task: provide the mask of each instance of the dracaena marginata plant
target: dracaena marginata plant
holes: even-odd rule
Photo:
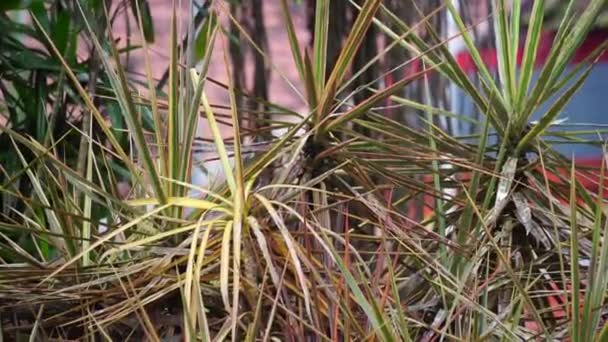
[[[316,0],[312,21],[313,40],[309,49],[301,46],[288,0],[277,1],[301,87],[291,87],[306,109],[299,113],[247,92],[234,76],[237,72],[226,51],[220,60],[228,81],[222,85],[230,101],[227,107],[210,103],[208,72],[214,47],[245,43],[270,66],[273,59],[234,15],[237,4],[218,1],[189,5],[205,14],[187,26],[187,40],[178,36],[179,15],[173,6],[166,92],[153,77],[145,30],[136,30],[143,54],[146,80],[139,83],[126,71],[109,25],[96,28],[88,8],[76,1],[73,6],[103,75],[104,91],[124,122],[125,131],[107,124],[103,113],[39,18],[32,16],[32,27],[43,35],[47,52],[57,64],[80,110],[92,116],[88,127],[75,127],[85,151],[80,167],[65,160],[57,149],[58,136],[45,144],[6,125],[1,128],[22,168],[11,177],[28,177],[33,191],[27,194],[3,182],[1,190],[24,208],[0,219],[0,242],[3,249],[0,286],[1,328],[5,337],[56,338],[183,340],[381,340],[385,341],[566,339],[586,341],[606,338],[605,324],[608,247],[602,197],[578,184],[574,163],[554,151],[544,139],[550,127],[583,82],[601,48],[573,73],[564,68],[590,29],[605,1],[592,1],[579,13],[570,2],[539,78],[531,82],[542,21],[545,1],[534,1],[526,34],[519,32],[521,1],[493,0],[490,16],[498,52],[498,79],[486,68],[465,21],[449,1],[428,9],[412,5],[416,20],[405,21],[393,12],[393,1],[372,0],[347,2],[354,21],[340,44],[330,39],[331,1]],[[468,113],[454,113],[444,106],[432,83],[439,78],[462,89],[483,115],[476,136],[454,136],[438,125],[444,118],[471,123]],[[448,40],[435,25],[437,16],[451,16],[478,69],[478,83],[465,73],[447,47]],[[353,63],[372,36],[385,43],[366,63]],[[387,114],[391,109],[414,116],[424,125],[414,127]],[[535,124],[531,118],[554,93],[564,93]],[[370,68],[381,70],[373,81],[362,83],[358,78]],[[210,136],[197,137],[198,116],[210,130]],[[30,248],[4,231],[23,231]],[[143,1],[132,4],[141,29]],[[423,204],[433,212],[423,217],[411,211]],[[420,97],[407,97],[410,85],[422,91]],[[415,62],[422,66],[412,73],[401,70]],[[405,56],[397,68],[392,68],[399,51]],[[520,45],[524,47],[521,66],[516,62]],[[381,69],[390,52],[391,70]],[[385,75],[403,75],[387,83]],[[108,18],[108,7],[96,18]],[[92,135],[92,121],[101,130]],[[574,140],[576,131],[563,134]]]

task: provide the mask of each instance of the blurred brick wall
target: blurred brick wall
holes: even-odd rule
[[[302,94],[303,88],[293,61],[286,30],[284,29],[279,0],[264,0],[263,5],[265,21],[269,44],[269,56],[272,63],[269,88],[269,96],[271,101],[301,113],[305,115],[306,107],[304,101],[298,96],[294,88]],[[158,80],[166,69],[169,59],[170,34],[172,6],[172,0],[150,0],[151,11],[154,19],[156,40],[150,47],[150,57],[152,61],[152,74]],[[218,35],[216,40],[209,71],[209,76],[221,82],[226,83],[226,75],[224,59],[224,50],[225,40],[222,35]],[[291,12],[295,22],[296,30],[303,49],[309,39],[309,35],[306,29],[305,13],[306,9],[304,3],[300,5],[291,4]],[[225,105],[229,104],[228,92],[210,83],[205,90],[212,104]],[[131,71],[145,78],[145,67],[143,54],[140,50],[130,56],[129,67]],[[121,37],[121,44],[125,44],[126,21],[124,17],[117,20],[113,28],[116,35]],[[228,21],[226,13],[229,5],[224,1],[216,1],[216,7],[220,15],[220,21],[227,29]],[[177,11],[181,28],[180,40],[187,28],[188,11],[186,5]],[[231,72],[245,72],[250,76],[253,68],[251,63],[246,63],[245,70],[237,70]],[[128,18],[132,30],[136,30],[135,20],[129,13]],[[200,126],[200,133],[209,137],[203,120]],[[139,39],[133,39],[132,43],[139,43]],[[183,0],[184,5],[190,1]]]

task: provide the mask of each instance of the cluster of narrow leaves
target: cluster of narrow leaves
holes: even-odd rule
[[[86,167],[80,170],[58,158],[53,148],[4,126],[2,131],[18,148],[36,156],[31,163],[17,155],[34,190],[26,197],[1,187],[27,204],[18,219],[2,220],[1,230],[26,230],[35,248],[25,249],[0,231],[3,247],[10,251],[0,268],[1,331],[8,337],[27,336],[31,339],[64,338],[168,340],[173,337],[202,341],[241,340],[493,340],[566,339],[584,341],[606,338],[606,289],[608,282],[608,225],[603,207],[604,170],[580,172],[542,140],[549,127],[589,73],[565,73],[565,66],[591,27],[604,0],[592,0],[583,12],[576,12],[571,0],[538,82],[530,82],[542,24],[544,1],[535,1],[527,33],[522,45],[518,27],[521,1],[494,0],[492,16],[498,44],[499,80],[495,80],[487,70],[462,19],[450,3],[425,15],[413,26],[403,22],[378,0],[352,4],[359,12],[332,68],[327,68],[329,1],[316,0],[313,51],[301,52],[287,0],[281,0],[282,16],[290,40],[294,62],[306,93],[300,95],[310,110],[303,115],[265,102],[268,112],[297,117],[295,124],[260,119],[260,132],[288,127],[286,133],[246,158],[251,149],[243,141],[257,139],[256,132],[240,128],[243,111],[235,98],[248,95],[234,87],[226,56],[230,107],[212,106],[206,97],[207,71],[212,46],[229,41],[216,16],[230,15],[222,1],[215,2],[199,27],[188,29],[200,33],[202,65],[184,59],[177,43],[176,14],[173,18],[167,95],[158,93],[151,73],[146,40],[141,32],[146,65],[147,95],[136,95],[113,41],[100,41],[83,8],[76,4],[126,124],[135,153],[127,153],[76,76],[49,38],[50,49],[77,91],[83,107],[104,129],[98,137],[82,130],[87,150]],[[387,47],[363,68],[374,66],[390,49],[403,49],[420,60],[424,68],[383,88],[381,81],[369,85],[370,97],[354,103],[352,83],[363,71],[349,68],[371,26],[386,35]],[[451,113],[435,103],[429,92],[422,104],[403,97],[403,89],[414,81],[428,89],[429,78],[439,75],[466,91],[484,116],[479,137],[452,137],[434,124],[440,116],[466,120],[465,113]],[[453,17],[479,70],[480,88],[463,72],[428,19],[445,12]],[[190,183],[199,113],[210,127],[215,161],[224,177],[203,188]],[[425,129],[413,128],[382,114],[387,102],[419,113]],[[528,126],[531,117],[555,92],[565,91],[536,125]],[[117,161],[127,171],[130,192],[125,199],[118,195]],[[576,183],[578,177],[590,177],[599,185],[597,194]],[[433,213],[419,218],[411,210],[423,203]],[[516,73],[518,47],[525,49],[521,69]],[[221,125],[231,126],[231,141],[224,141]],[[151,130],[143,129],[142,116],[152,117]],[[416,35],[424,27],[430,42]]]

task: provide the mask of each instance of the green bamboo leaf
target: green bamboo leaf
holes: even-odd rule
[[[117,63],[113,64],[105,53],[100,41],[97,38],[95,33],[87,19],[82,7],[78,4],[78,8],[96,49],[96,52],[103,64],[111,84],[113,88],[116,92],[117,100],[122,110],[130,132],[133,136],[138,151],[141,155],[146,171],[150,177],[155,194],[163,202],[167,199],[161,183],[158,172],[147,143],[145,139],[145,135],[130,91],[127,79],[120,61],[114,41],[111,41],[111,54]]]
[[[86,173],[85,176],[87,181],[93,183],[93,161],[94,157],[92,137],[93,135],[93,128],[92,121],[89,120],[87,147]],[[91,220],[85,220],[82,225],[82,237],[81,250],[85,250],[89,247],[92,236]],[[84,193],[83,215],[87,218],[92,218],[92,197]],[[88,253],[83,256],[82,264],[85,268],[91,265],[91,254]],[[89,187],[89,193],[91,190]]]
[[[528,91],[534,70],[536,54],[540,40],[544,15],[544,0],[538,0],[534,2],[530,17],[530,21],[524,48],[523,57],[521,65],[520,77],[517,94],[516,107],[518,111],[521,110],[522,104],[528,92]]]
[[[543,66],[532,90],[522,105],[521,114],[517,124],[524,125],[526,124],[542,102],[541,101],[547,99],[548,92],[554,88],[550,82],[556,62],[559,56],[559,50],[563,47],[564,39],[554,41],[553,49],[550,52]]]
[[[28,164],[23,154],[12,138],[11,141],[17,153],[17,155],[25,170],[26,174],[32,185],[34,192],[44,207],[44,215],[48,221],[48,230],[58,237],[49,237],[54,243],[56,247],[60,248],[65,255],[70,257],[76,254],[77,249],[72,238],[69,237],[74,235],[70,231],[66,230],[66,225],[62,224],[55,210],[52,209],[52,205],[48,195],[44,190],[45,189],[39,179],[34,173]]]
[[[511,8],[509,21],[510,25],[510,31],[511,45],[512,49],[511,51],[510,62],[513,66],[517,66],[519,48],[521,20],[521,14],[522,0],[514,0],[510,2]],[[517,76],[513,75],[514,79]]]
[[[435,207],[437,222],[437,230],[441,238],[446,238],[446,223],[444,207],[444,201],[442,197],[444,194],[444,189],[440,175],[440,166],[438,160],[433,160],[431,163],[434,190],[439,196],[435,198]],[[440,152],[437,148],[437,144],[435,139],[435,135],[436,128],[433,124],[433,118],[431,112],[428,111],[425,113],[428,126],[428,135],[429,147],[431,151],[439,154]],[[423,77],[424,95],[424,101],[428,106],[432,105],[431,92],[428,77]],[[447,251],[445,246],[441,246],[439,256],[443,264],[447,265],[446,255]]]
[[[205,255],[211,230],[211,224],[207,226],[205,231],[197,253],[197,258],[195,267],[195,271],[193,279],[193,288],[194,294],[198,300],[197,313],[199,320],[199,331],[202,331],[202,342],[211,342],[210,331],[208,320],[206,316],[206,308],[204,304],[201,286],[199,281],[196,280],[201,279],[201,271],[203,267],[203,262],[205,259]]]
[[[229,156],[223,141],[219,127],[212,109],[208,101],[204,91],[203,90],[202,95],[202,103],[206,113],[208,122],[217,150],[217,152],[221,161],[224,172],[230,190],[233,195],[236,193],[236,183],[231,164]]]
[[[511,45],[512,41],[510,35],[508,24],[508,15],[506,5],[506,0],[496,0],[491,2],[493,11],[494,25],[497,32],[496,36],[497,56],[499,75],[503,90],[502,89],[502,94],[505,100],[505,106],[507,107],[507,111],[511,111],[515,92],[515,70],[516,64],[513,63],[512,58],[513,54],[512,50],[518,48]]]
[[[279,158],[282,154],[283,149],[287,147],[299,130],[305,127],[314,114],[314,112],[308,115],[295,125],[290,128],[282,137],[282,138],[271,146],[269,150],[244,169],[244,177],[247,178],[256,175],[273,162]]]
[[[460,32],[459,32],[467,48],[467,50],[472,58],[478,71],[483,78],[486,85],[489,85],[496,94],[501,94],[495,82],[494,77],[490,73],[485,63],[482,58],[478,48],[477,48],[469,30],[465,25],[460,15],[452,2],[448,2],[447,5],[449,12]]]
[[[159,110],[156,87],[153,75],[149,52],[149,47],[143,29],[140,29],[143,27],[142,16],[138,15],[138,19],[140,38],[143,45],[143,50],[145,71],[149,95],[151,114],[152,121],[150,118],[150,111],[145,107],[142,108],[142,122],[144,129],[153,130],[157,146],[162,146],[165,144],[164,131],[164,125]],[[158,148],[157,151],[159,164],[164,166],[167,160],[165,148]],[[139,5],[139,1],[135,1],[135,9],[137,13],[141,12]]]
[[[39,286],[49,281],[68,267],[81,259],[84,255],[89,253],[96,248],[109,241],[118,235],[123,233],[129,229],[147,220],[147,219],[156,215],[170,206],[166,204],[158,207],[131,221],[112,231],[97,240],[86,249],[81,250],[78,254],[74,255],[71,259],[62,264],[41,280],[38,284]]]
[[[51,36],[57,48],[65,57],[67,61],[75,64],[76,60],[75,56],[77,45],[76,35],[74,35],[72,21],[70,14],[67,10],[61,10],[57,15],[56,19],[53,23],[51,29]]]
[[[283,18],[284,26],[287,31],[288,38],[294,62],[299,74],[301,82],[302,81],[306,80],[304,66],[304,61],[303,56],[300,50],[300,45],[296,33],[293,20],[286,0],[281,0],[280,2],[282,18]]]
[[[233,221],[229,221],[225,223],[221,244],[220,272],[220,288],[221,296],[224,307],[227,312],[232,312],[233,308],[231,308],[229,297],[229,276],[230,254],[230,244],[232,233]],[[238,310],[235,307],[234,310]]]
[[[42,4],[44,0],[2,0],[0,3],[0,11],[7,11],[14,10],[27,9],[37,4]]]
[[[182,139],[180,165],[179,164],[178,175],[179,179],[187,180],[187,175],[191,172],[192,166],[192,148],[199,126],[199,117],[200,103],[202,98],[202,94],[206,81],[207,74],[211,60],[212,47],[214,43],[218,27],[216,18],[215,13],[210,13],[205,26],[213,24],[215,26],[209,26],[206,30],[210,30],[208,39],[206,41],[207,46],[203,47],[205,54],[203,60],[203,64],[200,75],[195,69],[190,69],[190,78],[194,92],[193,97],[190,103],[187,117],[185,123],[185,127]],[[184,187],[177,190],[181,190],[180,195],[183,195]]]
[[[585,295],[581,329],[581,336],[580,341],[591,341],[595,335],[603,312],[598,308],[602,308],[606,301],[606,292],[608,288],[608,244],[605,239],[608,235],[608,224],[605,219],[604,206],[604,196],[606,155],[605,150],[600,171],[598,193],[595,208],[594,218],[592,229],[592,246],[590,256],[591,262],[587,279],[587,290]]]
[[[330,0],[320,0],[316,2],[314,31],[313,54],[314,71],[315,89],[318,94],[321,94],[325,85],[327,62],[328,29],[329,25],[329,18]]]
[[[314,71],[310,57],[308,51],[305,51],[304,62],[304,83],[306,88],[306,92],[308,104],[309,108],[316,109],[320,100],[318,92],[317,93],[315,82],[315,76]],[[315,113],[316,116],[316,110]]]
[[[213,46],[214,38],[217,31],[218,23],[217,15],[213,12],[210,12],[204,20],[204,22],[199,31],[196,37],[195,44],[195,61],[203,60],[208,55],[210,50]]]
[[[84,178],[80,174],[58,159],[52,153],[52,149],[56,146],[45,147],[35,140],[26,138],[7,127],[0,127],[0,132],[7,134],[12,139],[27,147],[36,157],[36,160],[44,158],[51,165],[55,167],[57,171],[61,173],[71,185],[78,189],[83,193],[91,197],[96,204],[103,204],[107,205],[109,203],[123,210],[129,210],[123,201],[115,197],[96,184],[88,181]],[[10,185],[13,182],[9,180],[4,186]],[[56,143],[63,140],[58,138]],[[7,191],[7,189],[2,189],[2,191]]]
[[[560,27],[560,31],[558,31],[558,39],[563,37],[564,43],[563,48],[559,50],[560,55],[552,74],[552,81],[558,78],[561,74],[586,37],[602,11],[602,7],[606,6],[606,0],[590,0],[583,13],[578,15],[572,26],[569,26],[569,20],[574,20],[574,18],[569,16],[569,13],[573,13],[571,8],[576,1],[571,1]],[[561,26],[572,28],[569,30],[561,30]]]
[[[230,111],[233,130],[234,159],[235,171],[234,177],[235,183],[235,187],[232,198],[234,211],[233,216],[233,234],[232,238],[233,248],[233,294],[231,318],[232,322],[232,336],[236,336],[237,318],[239,309],[240,279],[242,238],[243,227],[246,223],[245,218],[247,215],[245,207],[245,200],[246,196],[245,181],[243,173],[243,163],[241,149],[241,135],[237,110],[238,104],[236,98],[234,85],[232,76],[230,71],[228,57],[224,51],[224,61],[228,83],[228,90],[231,107]]]
[[[558,115],[563,112],[563,109],[581,87],[591,71],[593,66],[591,64],[571,87],[565,91],[565,93],[551,106],[545,114],[543,114],[539,122],[533,126],[531,130],[525,135],[523,137],[516,146],[515,153],[521,152],[529,143],[533,139],[537,138],[542,135]]]
[[[101,128],[110,143],[130,171],[133,177],[140,183],[142,182],[140,174],[131,159],[127,155],[114,135],[106,124],[105,120],[99,111],[95,106],[90,96],[80,83],[79,79],[53,43],[51,39],[38,20],[34,15],[32,18],[36,27],[40,30],[55,56],[60,62],[67,75],[76,89],[79,95],[85,103],[87,110],[89,110]]]
[[[133,15],[138,23],[147,43],[154,43],[155,39],[154,25],[154,21],[151,14],[149,2],[146,0],[131,0],[131,7]]]
[[[470,96],[480,112],[487,116],[500,136],[504,136],[503,128],[507,125],[508,117],[508,113],[502,99],[502,94],[490,90],[492,86],[486,84],[485,80],[482,77],[482,85],[488,96],[491,106],[462,69],[452,54],[443,42],[436,45],[431,48],[425,42],[413,34],[404,39],[401,39],[400,45],[415,55],[420,57],[430,67],[435,67],[441,74],[461,88]],[[384,6],[381,6],[382,13],[388,16],[401,30],[407,31],[411,28]],[[399,35],[393,32],[387,25],[374,18],[374,24],[377,26],[392,39],[399,39]]]
[[[604,326],[598,335],[596,341],[601,341],[599,342],[607,341],[608,339],[608,323],[605,323]]]
[[[543,98],[539,100],[539,103],[543,103],[553,96],[557,93],[566,88],[566,86],[572,82],[584,69],[595,62],[601,54],[605,53],[606,49],[608,49],[608,41],[605,41],[604,43],[598,46],[582,61],[573,67],[558,80],[554,83],[552,88],[544,94]]]
[[[178,67],[179,61],[178,51],[177,24],[176,1],[173,0],[172,5],[170,32],[170,43],[169,78],[168,107],[167,122],[167,147],[168,151],[166,168],[168,177],[172,179],[184,180],[179,178],[181,161],[183,157],[180,153],[183,123],[183,118],[180,111],[180,99],[179,95],[180,85],[180,76]],[[173,184],[168,184],[168,193],[171,195],[177,194],[177,190]]]
[[[346,39],[344,46],[326,83],[322,89],[317,88],[320,95],[320,103],[318,108],[317,123],[324,119],[328,112],[334,100],[336,91],[341,84],[345,76],[349,66],[350,66],[356,53],[363,41],[368,30],[381,3],[381,0],[367,0],[358,15],[352,29]]]
[[[580,284],[579,259],[580,255],[579,248],[577,217],[578,209],[576,191],[576,182],[571,182],[570,191],[570,227],[571,231],[570,246],[570,257],[571,285],[572,283],[571,296],[572,300],[570,310],[570,317],[569,318],[571,322],[570,333],[574,342],[577,342],[581,336],[580,325]],[[576,179],[575,163],[573,158],[571,165],[571,170],[570,175],[571,179]]]
[[[188,255],[184,280],[183,295],[183,308],[182,308],[187,327],[184,332],[185,340],[191,340],[196,334],[195,330],[196,324],[196,303],[193,303],[193,297],[199,297],[193,291],[195,275],[195,257],[197,250],[197,245],[199,238],[201,228],[200,219],[199,222],[193,233]]]
[[[394,83],[394,84],[387,88],[374,94],[367,99],[339,117],[329,122],[324,127],[320,128],[322,132],[328,132],[343,124],[363,115],[377,104],[400,91],[404,87],[422,76],[434,68],[432,66],[431,68],[418,72]]]

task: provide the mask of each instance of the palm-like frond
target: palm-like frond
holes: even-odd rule
[[[112,95],[127,123],[134,153],[125,152],[116,131],[104,126],[101,136],[79,129],[87,150],[84,170],[58,157],[57,146],[41,144],[9,127],[0,128],[13,142],[22,164],[14,179],[25,173],[35,188],[30,194],[5,184],[1,191],[22,203],[23,210],[0,220],[3,265],[0,269],[0,300],[3,333],[11,337],[26,333],[43,338],[169,339],[178,335],[189,340],[422,340],[508,340],[551,339],[594,340],[605,322],[608,252],[603,205],[603,170],[578,170],[544,140],[552,124],[589,73],[566,75],[575,81],[570,86],[558,77],[596,19],[602,0],[593,0],[575,23],[566,15],[538,81],[531,83],[543,12],[543,1],[535,2],[524,43],[522,68],[516,73],[521,1],[516,1],[509,16],[506,1],[494,0],[492,13],[498,46],[499,76],[496,80],[486,66],[464,22],[454,7],[414,8],[421,16],[416,24],[404,22],[380,1],[353,1],[354,21],[334,64],[327,61],[330,1],[317,1],[313,51],[301,51],[287,1],[280,3],[294,62],[306,92],[307,114],[299,114],[251,96],[269,112],[243,114],[238,97],[249,95],[232,79],[224,86],[231,103],[226,107],[212,105],[206,96],[208,61],[214,45],[228,42],[220,29],[222,14],[247,38],[247,33],[222,2],[214,4],[202,24],[204,66],[181,65],[177,41],[177,14],[173,15],[168,94],[157,92],[148,64],[148,95],[140,97],[122,69],[117,48],[89,31]],[[402,49],[415,58],[402,61],[408,65],[419,62],[420,68],[390,83],[382,76],[361,88],[352,88],[361,73],[350,68],[372,25],[386,37],[387,45],[366,68],[376,63],[392,49]],[[441,14],[452,15],[479,72],[479,85],[463,70],[430,20]],[[451,111],[431,92],[437,78],[463,89],[483,115],[481,122]],[[86,109],[101,123],[104,118],[50,37],[47,42]],[[482,132],[473,136],[452,136],[439,124],[447,119],[478,124]],[[529,122],[540,105],[560,90],[565,92],[535,124]],[[420,126],[414,127],[388,116],[387,107],[415,116]],[[117,169],[128,169],[129,195],[118,195]],[[196,140],[194,127],[202,114],[213,136]],[[199,163],[210,171],[204,183],[191,184]],[[578,180],[587,177],[598,183],[598,194],[584,188]],[[413,82],[422,93],[417,100],[406,95]],[[2,232],[24,232],[25,243]],[[82,6],[78,11],[85,25],[91,13]],[[267,133],[281,129],[287,132],[272,141]],[[224,138],[222,125],[230,125],[232,139]],[[287,114],[299,119],[294,123],[280,120]],[[149,126],[145,127],[141,113],[148,113]],[[225,55],[226,74],[241,72],[231,70]],[[243,120],[256,120],[255,125],[243,125]],[[29,162],[21,152],[33,155]]]

